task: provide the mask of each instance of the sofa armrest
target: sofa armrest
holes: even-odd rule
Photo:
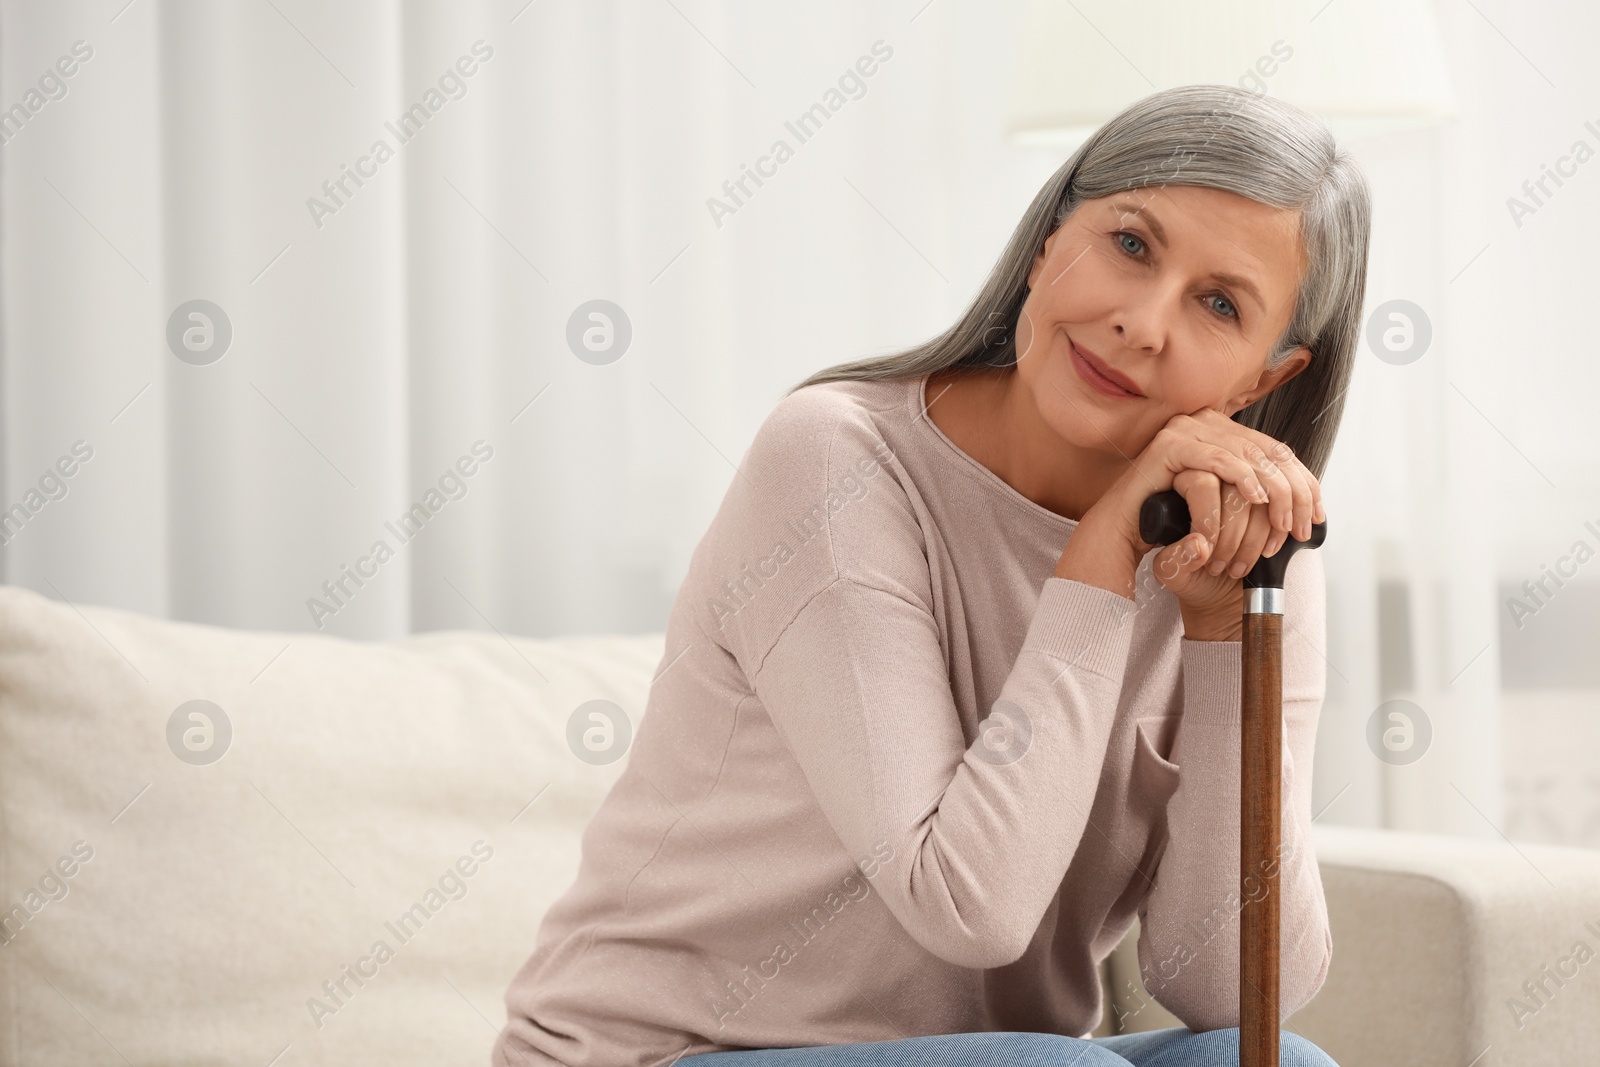
[[[1313,1001],[1285,1022],[1344,1065],[1404,1063],[1413,1067],[1535,1067],[1582,1062],[1600,1046],[1600,851],[1363,828],[1319,826],[1313,832],[1335,948],[1329,976]],[[1109,1015],[1129,1031],[1181,1025],[1146,992],[1137,972],[1137,923],[1108,959]]]

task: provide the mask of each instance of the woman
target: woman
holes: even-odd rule
[[[825,369],[790,391],[762,425],[693,559],[668,621],[666,648],[627,768],[586,830],[578,879],[545,917],[533,954],[510,985],[496,1065],[1125,1064],[1237,1064],[1240,576],[1324,516],[1319,483],[1336,432],[1359,329],[1370,218],[1365,180],[1315,116],[1228,86],[1191,86],[1153,94],[1110,121],[1039,192],[974,305],[944,334],[905,353]],[[1310,1001],[1327,974],[1332,944],[1310,832],[1310,769],[1324,682],[1321,553],[1305,552],[1287,572],[1283,689],[1285,728],[1280,997],[1285,1016]],[[1144,984],[1186,1027],[1088,1040],[1104,1009],[1096,968],[1138,917]],[[1182,492],[1201,530],[1156,552],[1138,536],[1142,500],[1169,487]],[[1284,1067],[1333,1061],[1288,1030],[1280,1037]]]

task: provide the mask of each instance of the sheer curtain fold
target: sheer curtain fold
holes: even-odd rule
[[[376,638],[450,626],[535,635],[657,631],[750,438],[786,388],[818,367],[907,345],[945,328],[983,281],[1023,209],[1061,158],[1003,140],[1022,4],[821,3],[794,10],[710,0],[659,2],[223,3],[177,0],[44,5],[0,0],[0,108],[22,100],[78,41],[93,53],[0,144],[0,296],[3,300],[3,506],[36,500],[0,549],[6,581],[50,596],[219,625]],[[1503,444],[1515,440],[1569,494],[1594,480],[1545,437],[1585,389],[1525,398],[1492,370],[1518,330],[1582,332],[1560,307],[1522,328],[1497,311],[1497,285],[1537,301],[1532,252],[1595,199],[1575,190],[1513,232],[1498,203],[1582,125],[1503,106],[1544,90],[1467,12],[1441,11],[1453,62],[1468,63],[1462,129],[1357,145],[1379,208],[1368,303],[1404,296],[1430,309],[1434,351],[1409,369],[1379,364],[1364,349],[1329,487],[1329,693],[1318,743],[1315,807],[1330,820],[1493,834],[1500,781],[1494,588],[1511,519],[1482,517],[1485,478],[1556,515],[1545,488]],[[1397,544],[1415,594],[1411,625],[1438,745],[1423,771],[1383,765],[1368,748],[1365,725],[1380,696],[1377,590]],[[618,359],[585,361],[567,340],[575,312],[598,299],[622,309],[632,338]],[[222,309],[232,336],[220,359],[181,359],[169,342],[170,320],[196,299]],[[781,139],[792,151],[726,214],[711,205]],[[787,124],[833,94],[844,102],[804,141]],[[1571,540],[1553,520],[1523,538],[1531,553]],[[69,477],[50,474],[79,441],[93,452]],[[859,90],[840,79],[867,54],[881,59]],[[1553,39],[1529,52],[1576,81]],[[1564,383],[1591,372],[1563,364]]]

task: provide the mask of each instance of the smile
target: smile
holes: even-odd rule
[[[1132,388],[1126,387],[1112,377],[1133,384],[1127,379],[1093,355],[1082,350],[1068,338],[1072,364],[1079,376],[1096,391],[1108,396],[1124,398],[1140,397],[1144,395]]]

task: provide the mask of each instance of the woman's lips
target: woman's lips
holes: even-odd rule
[[[1127,398],[1143,395],[1126,388],[1111,379],[1099,369],[1104,364],[1082,350],[1069,339],[1073,366],[1081,378],[1093,388],[1107,396]]]

